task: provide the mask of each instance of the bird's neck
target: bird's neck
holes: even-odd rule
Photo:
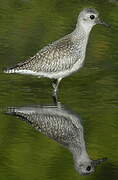
[[[80,41],[80,39],[84,40],[88,40],[89,35],[92,28],[93,27],[87,24],[79,23],[75,26],[77,27],[75,29],[72,33],[73,39],[79,39]]]
[[[90,160],[89,155],[88,155],[85,143],[83,131],[83,129],[79,135],[79,139],[76,140],[76,144],[75,142],[74,145],[73,145],[69,148],[73,155],[73,160],[74,158],[75,163],[77,163],[81,161],[86,161]]]
[[[73,157],[75,164],[79,164],[81,162],[87,161],[86,162],[90,160],[89,156],[86,150],[86,147],[85,146],[83,147],[79,148],[81,147],[76,148],[71,151],[73,155]]]

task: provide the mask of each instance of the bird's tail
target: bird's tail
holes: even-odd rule
[[[15,70],[17,70],[13,67],[8,67],[10,68],[6,68],[4,71],[4,73],[15,73]]]
[[[25,71],[29,70],[30,64],[34,59],[35,57],[35,56],[28,59],[25,61],[18,63],[14,66],[8,68],[3,71],[6,73],[23,73]]]
[[[15,115],[19,112],[18,111],[15,107],[8,107],[7,110],[6,114]]]
[[[6,68],[4,71],[4,73],[17,73],[18,69],[19,71],[20,69],[23,65],[25,63],[19,63],[11,67]]]
[[[27,60],[28,61],[18,63],[15,65],[4,70],[5,73],[20,73],[21,71],[28,70],[29,69],[29,65],[31,58]],[[33,58],[32,57],[32,59],[33,59]]]
[[[4,114],[6,114],[19,117],[20,118],[23,120],[27,121],[28,113],[26,113],[22,110],[22,106],[21,108],[13,107],[8,107],[7,110],[8,111]]]
[[[30,120],[30,116],[31,116],[33,112],[32,111],[28,106],[28,108],[24,107],[8,107],[7,110],[8,111],[4,114],[15,116],[21,119],[22,120],[27,122],[28,123],[32,125],[32,117]]]

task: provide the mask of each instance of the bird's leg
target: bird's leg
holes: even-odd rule
[[[58,100],[58,94],[57,93],[59,84],[62,78],[58,78],[60,79],[54,79],[52,84],[53,88],[54,88],[52,97],[53,97],[54,104],[58,106],[58,104],[60,104]]]
[[[57,93],[58,87],[60,82],[62,78],[58,78],[60,79],[54,79],[52,85],[54,89],[54,93]]]
[[[52,98],[53,98],[54,105],[58,107],[58,108],[62,108],[61,102],[59,100],[58,93],[53,92]]]
[[[57,93],[54,93],[54,91],[52,96],[54,104],[54,105],[58,106],[58,97]]]

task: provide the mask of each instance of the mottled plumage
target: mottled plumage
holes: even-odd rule
[[[80,12],[77,22],[75,30],[71,33],[56,41],[50,44],[42,49],[34,56],[24,62],[19,63],[13,67],[9,68],[4,72],[9,73],[31,74],[40,77],[46,77],[57,80],[57,82],[54,81],[53,85],[55,93],[57,91],[59,83],[61,79],[79,70],[82,66],[84,61],[86,49],[87,42],[88,40],[89,34],[92,28],[95,24],[102,24],[106,25],[105,23],[100,21],[98,17],[98,13],[95,9],[89,8],[87,8]]]
[[[84,138],[83,127],[81,123],[81,120],[78,114],[76,114],[70,110],[61,106],[37,106],[35,107],[29,107],[9,108],[8,110],[8,114],[11,114],[19,117],[29,123],[36,129],[54,140],[58,142],[66,147],[72,152],[75,164],[76,169],[80,172],[81,175],[87,175],[93,173],[95,170],[96,165],[105,160],[107,159],[103,159],[95,160],[91,160],[86,150],[85,142]]]
[[[33,57],[24,62],[22,62],[13,67],[8,69],[8,73],[19,73],[30,74],[30,73],[34,75],[41,76],[52,78],[57,78],[62,77],[62,74],[63,72],[67,71],[69,72],[66,72],[70,74],[73,67],[80,58],[81,60],[82,55],[82,51],[78,51],[82,48],[82,44],[79,45],[77,38],[73,43],[73,41],[71,36],[73,35],[71,34],[68,35],[58,41],[56,41],[53,43],[45,47],[41,50]],[[66,75],[64,74],[63,74],[64,77]],[[80,60],[80,64],[82,63]],[[28,71],[29,69],[29,73]]]

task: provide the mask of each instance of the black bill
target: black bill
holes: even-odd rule
[[[100,24],[106,26],[106,27],[110,27],[111,25],[108,24],[102,20],[98,18],[97,20],[96,18],[96,24]]]

